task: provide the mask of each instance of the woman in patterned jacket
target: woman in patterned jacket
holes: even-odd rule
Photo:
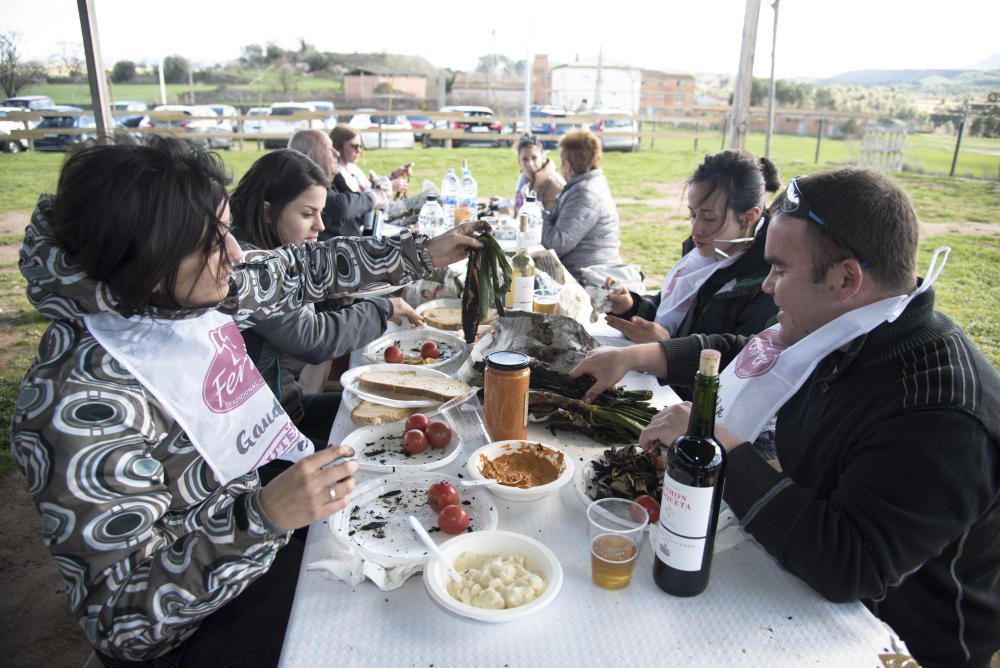
[[[372,297],[342,307],[328,303],[306,304],[291,312],[265,320],[243,333],[249,354],[301,432],[315,442],[325,444],[340,402],[340,393],[328,392],[304,394],[298,380],[305,364],[317,364],[344,355],[373,341],[384,333],[388,319],[400,325],[404,317],[415,325],[423,320],[403,299]],[[287,244],[299,245],[316,240],[325,227],[321,215],[326,199],[327,184],[320,167],[307,157],[295,150],[278,150],[265,154],[252,165],[231,195],[233,233],[245,249],[275,249]]]
[[[404,233],[397,240],[342,239],[244,254],[228,231],[227,177],[220,160],[175,141],[158,141],[150,146],[96,146],[72,155],[64,164],[55,196],[42,195],[26,231],[19,262],[31,302],[51,321],[22,384],[12,427],[12,450],[42,517],[42,532],[67,585],[71,608],[104,665],[270,665],[278,658],[301,556],[285,546],[292,531],[342,510],[354,485],[355,462],[337,463],[351,450],[334,446],[310,455],[312,445],[297,431],[248,359],[238,329],[313,301],[344,294],[369,281],[408,281],[465,256],[469,247],[478,247],[469,226],[430,241]],[[278,456],[299,461],[262,487],[255,468]]]

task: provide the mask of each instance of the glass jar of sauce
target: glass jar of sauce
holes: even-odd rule
[[[529,357],[521,353],[510,351],[498,351],[486,356],[484,410],[487,430],[494,441],[507,440],[523,440],[527,438],[528,395],[530,379]]]

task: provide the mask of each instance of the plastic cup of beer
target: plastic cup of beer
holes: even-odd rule
[[[552,315],[556,314],[560,294],[558,290],[543,288],[534,291],[533,308],[534,312]]]
[[[591,502],[587,511],[589,529],[592,571],[592,580],[597,586],[612,590],[625,588],[629,584],[634,566],[639,554],[648,520],[648,513],[640,504],[624,499],[608,498]]]

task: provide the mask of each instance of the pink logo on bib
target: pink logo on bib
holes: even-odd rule
[[[209,336],[216,353],[203,382],[203,401],[213,413],[225,413],[238,407],[244,403],[261,387],[265,385],[265,381],[246,353],[245,343],[235,323],[229,323],[210,332]]]
[[[763,331],[751,338],[736,357],[734,374],[739,378],[749,378],[762,375],[771,370],[776,363],[780,355],[787,347],[780,339],[779,330],[768,329]]]

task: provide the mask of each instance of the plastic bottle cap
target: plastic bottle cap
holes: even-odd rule
[[[511,351],[500,351],[489,354],[486,358],[487,367],[505,371],[510,371],[519,370],[525,368],[529,365],[530,359],[526,354]]]

